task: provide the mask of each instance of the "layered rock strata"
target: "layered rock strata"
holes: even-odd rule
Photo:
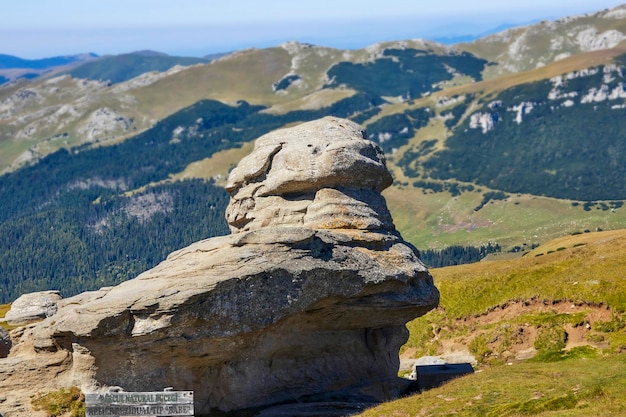
[[[272,227],[303,227],[313,229],[334,230],[349,229],[388,232],[395,230],[391,217],[380,192],[392,184],[392,178],[386,167],[384,154],[378,146],[367,140],[361,127],[349,121],[331,118],[326,118],[295,127],[276,131],[257,139],[253,152],[242,160],[231,173],[226,188],[232,196],[226,212],[226,217],[233,233]]]
[[[36,361],[48,361],[55,376],[45,387],[79,385],[86,392],[117,385],[127,391],[154,391],[167,387],[194,391],[196,415],[261,410],[276,404],[313,402],[372,403],[397,397],[404,388],[397,377],[399,348],[409,337],[404,323],[436,307],[440,296],[414,247],[403,240],[395,229],[381,192],[392,181],[381,149],[366,139],[364,130],[349,120],[326,118],[264,135],[256,141],[255,150],[232,171],[227,188],[232,197],[226,215],[233,234],[201,241],[174,253],[155,268],[117,286],[59,301],[57,314],[37,324],[14,331],[16,343],[7,359],[0,359],[0,392],[19,386],[16,375]],[[12,397],[0,404],[2,416],[23,415]],[[32,395],[43,387],[32,387]]]

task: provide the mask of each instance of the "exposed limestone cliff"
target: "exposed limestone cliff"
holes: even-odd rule
[[[470,118],[470,128],[474,129],[481,128],[482,132],[486,133],[492,130],[497,122],[498,121],[498,117],[496,113],[483,113],[479,112],[471,115]]]
[[[544,21],[528,26],[513,28],[484,37],[471,43],[460,45],[461,48],[498,64],[489,66],[483,75],[486,79],[506,74],[526,71],[543,66],[579,53],[614,48],[626,39],[626,27],[622,19],[626,16],[626,5],[621,5],[612,9],[599,11],[595,13],[568,17],[553,21]]]
[[[37,324],[13,330],[14,345],[8,358],[0,360],[0,392],[7,394],[0,406],[3,417],[32,415],[27,398],[37,392],[77,384],[86,392],[117,385],[128,391],[152,391],[170,387],[194,391],[196,416],[212,412],[267,408],[280,403],[330,402],[368,403],[391,399],[402,393],[403,383],[396,377],[399,364],[398,351],[408,336],[405,323],[437,306],[439,295],[415,248],[403,240],[394,227],[380,191],[392,182],[381,150],[366,139],[362,128],[346,119],[328,118],[273,132],[257,140],[254,151],[232,172],[227,188],[232,197],[226,216],[234,234],[201,241],[170,255],[163,263],[128,282],[59,301],[57,314]]]

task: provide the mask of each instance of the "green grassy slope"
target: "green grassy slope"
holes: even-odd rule
[[[594,231],[598,229],[607,230],[626,227],[626,209],[603,210],[599,204],[586,211],[583,204],[573,206],[571,201],[524,195],[511,194],[506,200],[491,201],[477,212],[473,210],[481,203],[485,190],[469,192],[465,192],[459,196],[453,196],[448,192],[428,193],[424,194],[423,190],[394,185],[383,193],[393,216],[395,225],[405,238],[420,248],[434,248],[439,249],[452,245],[472,245],[479,246],[489,242],[502,244],[506,251],[516,246],[529,246],[545,242],[556,237],[586,230]]]
[[[626,229],[613,231],[577,234],[556,239],[534,249],[521,258],[510,260],[487,261],[466,265],[433,269],[431,272],[441,293],[440,308],[407,324],[412,336],[405,347],[411,356],[449,353],[453,346],[473,354],[479,362],[499,364],[523,356],[523,351],[532,348],[541,351],[542,347],[535,344],[543,331],[558,328],[572,334],[557,351],[569,347],[567,343],[577,342],[577,346],[586,345],[608,352],[618,353],[626,349],[626,282],[623,277],[626,265]]]
[[[364,412],[362,416],[439,416],[443,415],[482,416],[557,416],[622,415],[626,410],[626,396],[621,387],[626,381],[624,354],[626,350],[626,281],[623,274],[626,269],[626,229],[607,232],[577,234],[553,240],[533,250],[521,259],[486,262],[431,270],[441,294],[441,303],[439,308],[409,323],[410,336],[402,357],[418,357],[424,354],[446,355],[456,350],[475,355],[480,372],[456,380],[436,389],[381,405]]]
[[[493,417],[515,417],[528,416],[551,417],[623,416],[626,412],[626,396],[622,387],[626,384],[626,362],[622,356],[614,355],[593,358],[573,359],[566,363],[524,363],[506,367],[491,368],[450,382],[444,386],[375,407],[359,415],[365,417],[434,417],[449,416],[472,417],[478,416]]]
[[[485,313],[512,300],[566,300],[573,303],[602,304],[617,312],[626,312],[626,281],[623,274],[626,269],[626,230],[621,230],[579,234],[558,238],[536,248],[520,259],[503,261],[487,261],[463,266],[442,268],[433,272],[438,286],[442,292],[442,305],[452,317],[461,318]]]

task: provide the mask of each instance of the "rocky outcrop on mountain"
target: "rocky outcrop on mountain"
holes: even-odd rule
[[[141,130],[153,124],[153,120],[147,117],[136,119],[130,115],[137,106],[137,98],[129,92],[114,91],[108,82],[72,78],[68,74],[44,80],[36,81],[16,90],[8,88],[0,92],[0,140],[18,141],[31,140],[34,144],[16,160],[17,156],[10,156],[17,166],[31,159],[46,154],[73,139],[83,142],[105,141],[128,134],[131,130]],[[16,149],[23,149],[22,145]]]
[[[568,17],[553,21],[544,21],[528,26],[512,28],[501,32],[484,37],[471,43],[460,45],[461,48],[498,64],[489,66],[482,76],[489,78],[508,73],[522,72],[538,68],[579,53],[594,51],[616,47],[626,39],[626,25],[624,21],[626,14],[626,5],[621,5],[612,9],[600,11],[596,13]]]
[[[14,345],[8,358],[0,360],[0,392],[12,392],[0,406],[3,417],[24,415],[23,397],[47,388],[78,385],[86,392],[116,386],[128,391],[155,391],[168,387],[194,391],[196,414],[258,410],[278,404],[293,403],[340,404],[368,404],[400,396],[407,382],[397,378],[399,348],[409,337],[404,323],[436,307],[440,295],[414,247],[403,240],[395,228],[380,191],[392,183],[382,151],[365,137],[365,132],[351,121],[329,117],[265,135],[257,140],[254,151],[232,171],[227,188],[232,197],[226,215],[233,234],[201,241],[172,254],[157,267],[117,286],[60,300],[57,314],[35,325],[14,330]],[[18,379],[26,379],[32,384],[25,388]],[[40,372],[40,383],[33,375]]]
[[[106,107],[98,109],[90,114],[85,123],[78,130],[79,133],[85,137],[87,141],[93,141],[100,137],[102,137],[109,132],[115,132],[117,131],[126,132],[132,128],[134,119],[125,117],[117,113]]]
[[[61,299],[59,291],[42,291],[39,292],[24,294],[12,303],[9,311],[5,314],[5,319],[9,325],[22,325],[30,322],[42,320],[55,314],[57,310],[57,304]]]
[[[610,110],[620,110],[626,107],[625,75],[626,69],[623,65],[609,64],[594,67],[590,67],[562,74],[549,79],[549,84],[544,84],[544,96],[539,88],[534,91],[534,101],[519,100],[520,95],[509,101],[506,106],[506,111],[514,114],[513,121],[519,125],[532,117],[531,113],[538,109],[540,114],[548,107],[553,111],[561,107],[571,107],[577,105],[594,104],[608,102]],[[472,130],[481,128],[483,135],[497,128],[498,123],[511,117],[502,113],[503,102],[498,99],[487,104],[488,109],[484,108],[470,115],[469,126]],[[597,108],[593,108],[596,113]]]
[[[473,129],[481,128],[483,134],[493,130],[493,129],[498,120],[498,114],[490,112],[488,113],[479,113],[471,114],[469,127]]]
[[[188,67],[176,65],[175,66],[166,71],[161,72],[157,71],[149,71],[127,81],[116,85],[111,90],[116,93],[124,93],[132,90],[149,86],[162,79],[177,73]]]

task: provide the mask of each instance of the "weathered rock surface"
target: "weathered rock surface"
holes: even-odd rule
[[[316,229],[350,229],[390,231],[395,229],[383,198],[379,193],[394,181],[386,168],[384,154],[378,146],[366,139],[363,130],[356,124],[346,120],[324,118],[289,129],[275,131],[258,139],[253,152],[243,159],[231,173],[226,188],[232,197],[225,214],[233,233],[275,226],[295,226]]]
[[[404,323],[436,307],[440,296],[425,266],[419,261],[416,249],[402,240],[394,227],[380,191],[392,183],[381,150],[367,139],[359,126],[344,119],[328,118],[272,133],[257,140],[255,150],[232,172],[227,189],[232,197],[226,216],[234,234],[201,241],[174,253],[155,268],[117,286],[60,300],[58,314],[39,323],[13,332],[15,343],[9,358],[0,359],[0,392],[20,392],[22,374],[55,375],[53,379],[30,386],[30,394],[41,391],[41,387],[79,385],[85,392],[117,385],[128,391],[152,391],[170,387],[194,391],[196,416],[219,410],[232,412],[265,408],[282,403],[317,403],[328,409],[328,402],[360,404],[392,399],[405,388],[397,377],[399,348],[409,336]],[[0,413],[5,417],[26,415],[15,405],[21,397],[15,394],[0,405]],[[48,366],[33,366],[40,361]]]
[[[57,309],[57,304],[61,299],[59,291],[43,291],[39,292],[29,293],[21,296],[11,304],[10,310],[6,313],[5,318],[9,325],[22,325],[27,323],[44,319],[56,313]]]
[[[0,358],[4,358],[8,356],[9,353],[12,345],[12,342],[9,334],[4,328],[0,327]]]

